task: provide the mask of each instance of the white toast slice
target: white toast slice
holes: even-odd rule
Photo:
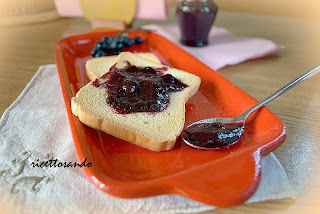
[[[94,80],[98,77],[102,76],[104,74],[109,71],[109,70],[114,64],[118,56],[119,55],[114,55],[110,56],[100,57],[90,59],[86,61],[86,66],[85,64],[86,69],[86,73],[90,81]],[[136,55],[159,64],[161,63],[159,59],[155,54],[148,52],[143,52],[139,53],[134,54]]]
[[[154,63],[128,52],[122,52],[116,60],[116,67],[121,69],[126,67],[128,62],[132,65],[139,67],[145,67],[160,68],[167,67],[168,69],[164,74],[170,74],[188,86],[181,91],[169,93],[170,103],[162,112],[141,112],[125,114],[118,114],[106,101],[107,94],[105,87],[96,87],[91,82],[86,85],[77,92],[76,96],[72,98],[71,105],[73,114],[77,116],[81,122],[91,127],[108,133],[116,137],[153,151],[163,151],[173,149],[177,138],[181,133],[183,129],[185,121],[185,104],[189,98],[195,94],[200,85],[201,79],[197,76],[174,68],[170,68],[164,65]]]

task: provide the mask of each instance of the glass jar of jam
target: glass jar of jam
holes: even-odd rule
[[[217,4],[212,0],[182,0],[177,2],[176,13],[178,24],[180,29],[181,37],[181,43],[188,46],[199,47],[208,45],[208,35],[212,26],[218,10]]]

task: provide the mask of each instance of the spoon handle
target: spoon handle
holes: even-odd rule
[[[245,117],[244,120],[245,121],[248,115],[255,110],[263,106],[277,97],[283,93],[287,91],[301,82],[313,76],[319,72],[320,72],[320,64],[316,66],[304,73],[300,76],[293,80],[283,87],[265,99],[261,101],[257,104],[248,110],[244,113],[241,115]]]

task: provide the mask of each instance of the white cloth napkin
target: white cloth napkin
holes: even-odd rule
[[[149,24],[151,25],[144,25],[143,28],[153,30],[179,46],[215,70],[217,70],[227,65],[233,65],[252,59],[263,57],[277,52],[281,50],[280,46],[269,40],[261,38],[249,37],[245,37],[232,34],[231,32],[224,28],[212,27],[208,37],[208,45],[204,47],[191,47],[183,45],[179,42],[180,40],[180,32],[177,24],[173,24],[161,25]]]
[[[32,167],[32,162],[37,162],[37,159],[42,160],[50,158],[55,158],[62,162],[77,162],[76,156],[65,106],[55,65],[45,65],[40,68],[17,99],[3,114],[0,121],[0,203],[1,213],[95,213],[119,214],[124,213],[192,213],[214,209],[215,208],[177,195],[165,195],[136,199],[122,199],[111,196],[102,192],[87,180],[80,168],[49,168]],[[262,160],[262,176],[260,185],[257,191],[246,203],[289,197],[294,197],[295,192],[289,184],[285,172],[276,157],[272,153]]]

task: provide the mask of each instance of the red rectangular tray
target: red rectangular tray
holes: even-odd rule
[[[286,129],[282,121],[268,109],[264,107],[251,116],[247,121],[244,135],[239,142],[230,148],[211,151],[202,151],[194,149],[186,145],[179,138],[173,150],[164,152],[153,152],[116,138],[100,131],[88,127],[80,122],[71,112],[71,99],[81,87],[88,83],[85,71],[85,61],[91,57],[90,52],[96,42],[104,36],[115,36],[118,32],[93,32],[62,39],[55,44],[55,54],[63,95],[67,110],[76,150],[79,160],[83,161],[85,157],[93,166],[83,168],[88,179],[101,190],[112,195],[125,198],[134,198],[165,194],[177,194],[208,204],[221,207],[233,206],[243,202],[253,195],[260,181],[262,157],[278,147],[286,138]],[[186,125],[198,120],[210,117],[230,117],[239,115],[258,102],[225,78],[174,44],[153,32],[143,33],[135,31],[129,34],[135,36],[139,35],[143,37],[143,44],[135,45],[126,50],[133,52],[151,52],[156,54],[164,64],[198,75],[202,80],[199,90],[186,104]]]

